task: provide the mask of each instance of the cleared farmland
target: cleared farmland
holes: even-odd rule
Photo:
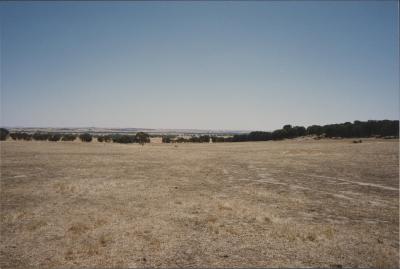
[[[353,144],[351,140],[319,140],[206,144],[167,144],[131,145],[71,142],[1,142],[1,229],[0,268],[57,267],[249,267],[302,267],[306,266],[339,267],[398,267],[399,255],[399,145],[397,140],[369,139],[360,144]]]

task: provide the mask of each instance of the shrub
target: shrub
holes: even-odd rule
[[[112,136],[110,135],[101,135],[97,136],[98,143],[99,142],[108,142],[112,141]]]
[[[51,136],[50,134],[46,133],[37,132],[33,134],[32,137],[34,140],[43,141],[48,140]]]
[[[272,139],[275,140],[281,140],[285,138],[287,138],[288,134],[287,136],[287,128],[285,129],[280,129],[276,130],[273,132],[272,133]]]
[[[309,135],[318,135],[316,136],[322,135],[323,131],[323,127],[318,125],[314,125],[307,127],[306,133]]]
[[[255,131],[248,134],[248,140],[251,141],[264,141],[271,140],[272,138],[272,134],[269,132]]]
[[[136,141],[136,137],[132,135],[124,135],[116,134],[112,136],[112,141],[116,143],[135,143]]]
[[[246,134],[236,134],[238,135],[234,135],[232,138],[232,142],[241,142],[248,141],[248,135]]]
[[[178,137],[175,141],[178,143],[182,143],[189,142],[188,140],[182,137]]]
[[[9,134],[10,136],[13,140],[17,140],[17,133],[11,133]]]
[[[80,135],[79,136],[80,140],[83,142],[91,142],[92,140],[92,135],[88,133],[84,133]]]
[[[61,134],[53,134],[52,136],[51,134],[48,140],[51,141],[55,142],[60,140],[62,136]]]
[[[0,128],[0,140],[2,141],[6,140],[9,134],[9,131],[8,130],[4,128]]]
[[[13,133],[9,135],[13,138],[11,139],[18,140],[24,140],[28,141],[32,139],[32,135],[31,135],[27,133],[23,133],[17,132],[18,133]]]
[[[167,136],[163,136],[162,139],[162,143],[171,143],[171,138]]]
[[[61,140],[64,141],[74,141],[76,139],[77,135],[73,134],[65,134],[63,135]]]

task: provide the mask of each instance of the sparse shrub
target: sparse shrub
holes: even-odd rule
[[[83,142],[91,142],[92,140],[92,135],[88,133],[84,133],[80,135],[79,136],[80,140]]]
[[[97,139],[98,142],[104,142],[104,137],[102,136],[98,136]]]
[[[64,141],[74,141],[77,137],[77,135],[73,134],[65,134],[63,135],[61,140]]]
[[[4,128],[0,128],[0,140],[2,141],[6,140],[9,134],[9,131],[8,130]]]

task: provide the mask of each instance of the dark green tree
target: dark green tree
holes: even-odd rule
[[[84,133],[80,135],[79,136],[80,140],[83,142],[91,142],[92,140],[92,135],[88,133]]]
[[[8,130],[4,128],[0,128],[0,140],[2,141],[6,140],[9,134],[9,131]]]
[[[52,136],[51,134],[48,140],[50,141],[57,142],[55,141],[60,141],[62,137],[62,135],[60,134],[53,134]]]
[[[136,140],[139,144],[144,145],[145,143],[149,143],[150,142],[150,138],[149,134],[142,132],[138,132],[137,134],[136,132],[135,138],[136,136]]]
[[[61,140],[64,141],[74,141],[77,137],[77,135],[73,134],[65,134],[63,135]]]

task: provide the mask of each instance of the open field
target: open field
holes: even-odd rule
[[[355,145],[349,140],[292,141],[207,144],[168,144],[132,145],[71,142],[1,142],[1,245],[0,268],[54,267],[228,267],[250,266],[323,267],[398,267],[399,255],[399,145],[397,140],[383,140],[371,139]]]

